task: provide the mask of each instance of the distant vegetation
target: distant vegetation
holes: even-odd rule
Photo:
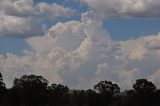
[[[66,86],[59,84],[55,84],[49,85],[47,80],[42,77],[43,76],[29,75],[25,75],[20,78],[15,78],[13,85],[13,87],[9,89],[6,88],[2,78],[2,75],[0,73],[0,106],[160,106],[160,90],[155,88],[157,87],[151,82],[144,79],[139,79],[135,81],[137,82],[133,85],[133,89],[124,91],[125,92],[120,92],[120,87],[116,84],[114,84],[110,81],[102,81],[95,85],[93,86],[94,90],[91,89],[87,90],[71,90]]]

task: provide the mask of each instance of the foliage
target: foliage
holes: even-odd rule
[[[3,81],[2,74],[0,72],[0,90],[6,89],[5,88],[5,83]]]
[[[138,94],[145,95],[152,93],[156,90],[156,89],[155,85],[151,82],[146,80],[147,79],[140,79],[136,80],[136,82],[133,86],[133,87]]]
[[[113,96],[115,94],[120,92],[120,89],[117,84],[114,84],[110,81],[102,81],[98,83],[99,84],[94,85],[94,89],[99,92],[99,93]]]
[[[4,100],[6,91],[5,83],[3,81],[2,74],[0,72],[0,101],[1,105]]]
[[[160,90],[155,88],[157,87],[151,82],[144,79],[138,79],[134,85],[133,83],[133,89],[127,90],[123,92],[120,92],[120,87],[116,84],[114,84],[110,81],[101,81],[95,85],[94,86],[94,90],[90,89],[86,90],[72,90],[68,88],[68,87],[61,84],[53,84],[49,85],[49,84],[48,80],[47,80],[41,76],[31,75],[25,75],[20,78],[15,78],[14,83],[12,88],[8,89],[5,88],[5,85],[2,78],[2,76],[0,73],[0,106],[160,106]]]

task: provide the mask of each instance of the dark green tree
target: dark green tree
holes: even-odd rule
[[[118,85],[116,84],[114,84],[110,81],[102,81],[98,83],[99,84],[94,85],[94,90],[95,90],[100,93],[103,94],[109,95],[112,96],[120,92],[120,89]]]
[[[3,101],[5,94],[6,90],[5,83],[3,81],[2,74],[0,72],[0,105],[2,105],[2,103],[4,100]]]
[[[6,89],[5,85],[2,78],[2,74],[0,72],[0,106],[160,106],[160,90],[155,88],[157,87],[151,82],[145,79],[139,79],[135,81],[137,82],[133,85],[133,89],[127,90],[123,92],[120,92],[120,87],[116,84],[114,84],[110,81],[102,81],[94,85],[94,90],[91,89],[87,90],[71,90],[66,86],[59,84],[54,84],[48,85],[48,81],[41,76],[31,75],[25,75],[19,78],[15,78],[13,87],[11,88]]]
[[[69,88],[66,86],[59,84],[51,84],[53,85],[49,86],[48,90],[49,88],[49,100],[51,105],[55,105],[54,104],[62,106],[63,105],[68,103],[69,101]]]
[[[97,91],[96,93],[94,90],[90,89],[88,90],[86,90],[86,95],[87,101],[86,99],[88,106],[98,106],[98,103],[96,102],[98,97]]]
[[[136,82],[133,86],[135,93],[135,97],[134,97],[136,100],[136,105],[139,106],[145,106],[149,104],[153,104],[154,98],[155,100],[154,95],[156,90],[156,86],[151,82],[145,79],[140,79],[136,80]]]
[[[86,104],[86,94],[85,90],[73,90],[72,93],[72,99],[71,97],[72,106],[85,106]]]
[[[114,99],[114,96],[119,93],[120,93],[120,89],[118,85],[116,84],[114,84],[110,81],[102,81],[98,83],[99,84],[94,85],[94,90],[95,90],[100,94],[98,98],[98,101],[100,105],[108,105],[112,103]]]
[[[136,79],[136,83],[133,85],[133,87],[136,92],[137,93],[143,95],[145,95],[152,94],[154,91],[155,93],[156,87],[152,82],[148,81],[145,79],[139,79],[137,81]]]
[[[2,90],[6,88],[5,85],[5,83],[3,81],[2,74],[0,72],[0,91],[2,88]]]
[[[18,99],[22,101],[22,103],[30,105],[33,105],[34,103],[34,106],[41,104],[46,104],[47,100],[47,94],[48,90],[47,89],[48,85],[48,81],[41,76],[29,75],[25,75],[20,78],[21,79],[17,78],[14,81],[13,89],[12,87],[13,92],[17,92],[19,94],[14,96],[18,97],[15,99]],[[15,93],[14,93],[12,94],[17,94]]]
[[[160,106],[160,89],[156,90],[156,91],[154,95],[154,99],[155,97],[154,102],[153,106]]]

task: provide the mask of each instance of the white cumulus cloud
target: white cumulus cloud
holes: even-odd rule
[[[90,12],[83,13],[80,21],[69,21],[64,23],[60,22],[53,26],[46,32],[44,36],[32,37],[26,39],[27,44],[33,49],[30,51],[24,51],[24,55],[20,56],[8,53],[7,55],[0,55],[0,70],[4,77],[4,81],[6,82],[7,86],[11,86],[13,81],[15,77],[19,77],[25,74],[34,74],[43,76],[53,83],[61,83],[67,85],[72,88],[79,88],[84,89],[91,88],[95,84],[101,80],[110,80],[118,83],[121,87],[123,89],[131,88],[131,86],[137,78],[147,78],[153,80],[157,85],[159,81],[158,77],[160,66],[160,50],[159,52],[160,33],[154,35],[150,35],[128,40],[122,41],[113,41],[107,31],[103,27],[103,22],[98,18],[97,14],[92,11],[88,11]]]
[[[0,3],[0,22],[2,23],[0,26],[0,36],[20,37],[24,37],[37,36],[43,35],[46,29],[45,30],[46,26],[45,24],[46,23],[42,22],[49,19],[52,20],[57,17],[64,16],[68,16],[73,15],[74,11],[75,10],[69,9],[71,8],[64,7],[61,5],[55,4],[57,3],[49,4],[44,2],[34,3],[33,0],[1,0]]]

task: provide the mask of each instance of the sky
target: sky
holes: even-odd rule
[[[123,89],[132,88],[133,83],[135,83],[136,79],[143,78],[150,80],[159,88],[160,86],[160,30],[160,0],[0,0],[0,72],[2,73],[4,81],[8,87],[12,87],[14,78],[18,78],[25,74],[32,74],[41,75],[52,83],[60,83],[75,89],[86,89],[93,88],[93,85],[102,80],[109,80],[118,84]]]

